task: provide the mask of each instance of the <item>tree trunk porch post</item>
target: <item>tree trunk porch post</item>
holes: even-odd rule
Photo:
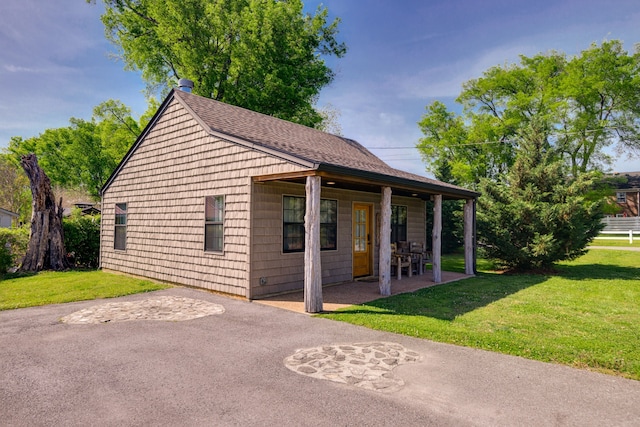
[[[318,313],[323,311],[322,278],[320,244],[320,211],[321,177],[317,176],[308,176],[306,179],[306,191],[305,226],[304,279],[304,298],[305,312],[312,313]]]
[[[381,217],[379,234],[380,238],[379,259],[379,284],[380,294],[384,296],[391,296],[391,285],[390,281],[391,263],[391,203],[391,187],[382,187],[381,212]],[[400,271],[400,265],[397,270]]]
[[[439,283],[442,281],[441,260],[441,244],[442,222],[442,194],[434,195],[434,214],[432,236],[432,252],[433,260],[432,258],[433,279],[434,283]]]
[[[464,250],[465,270],[465,274],[471,275],[475,274],[475,199],[467,199],[464,208]]]

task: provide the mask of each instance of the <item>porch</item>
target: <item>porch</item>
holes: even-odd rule
[[[333,193],[333,199],[344,198],[343,194],[361,194],[361,199],[350,199],[349,213],[341,218],[349,218],[347,228],[351,231],[349,240],[341,239],[349,245],[341,249],[351,253],[347,274],[342,280],[360,276],[377,275],[378,279],[374,284],[377,296],[386,296],[399,292],[391,287],[392,252],[392,197],[403,199],[410,205],[422,202],[419,212],[426,212],[428,202],[433,205],[433,225],[430,245],[425,241],[426,233],[414,231],[414,238],[408,235],[395,241],[420,242],[431,251],[431,258],[433,283],[443,283],[441,264],[442,208],[443,200],[465,200],[463,208],[464,234],[465,273],[472,276],[475,272],[475,204],[478,194],[472,191],[420,177],[395,171],[393,176],[371,172],[357,171],[326,166],[322,168],[252,177],[254,192],[260,187],[266,188],[274,182],[300,185],[304,184],[305,193],[304,206],[304,215],[298,213],[293,224],[298,227],[296,235],[303,240],[296,245],[298,249],[305,248],[297,266],[304,266],[304,290],[302,294],[305,312],[313,313],[325,311],[323,303],[331,303],[324,296],[323,279],[321,229],[322,201],[321,194]],[[255,283],[259,277],[266,286],[268,280],[266,275],[255,275],[250,283]],[[255,300],[261,298],[260,294],[250,292],[249,299]],[[425,229],[421,223],[413,227]],[[261,212],[270,211],[265,207]]]
[[[335,285],[326,286],[322,288],[323,312],[331,312],[342,308],[375,300],[384,297],[380,294],[379,279],[377,278],[361,279],[351,282]],[[437,283],[433,281],[432,272],[428,271],[423,275],[416,275],[411,277],[403,276],[401,280],[391,278],[391,295],[413,292],[420,289],[452,282],[468,278],[474,276],[461,273],[442,271],[441,281]],[[292,292],[261,299],[254,299],[253,302],[301,313],[305,313],[304,290]]]

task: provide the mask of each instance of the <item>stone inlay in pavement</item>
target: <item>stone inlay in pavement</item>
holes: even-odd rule
[[[418,353],[407,349],[400,344],[387,342],[373,342],[367,343],[328,345],[298,350],[284,361],[286,367],[295,372],[312,377],[346,384],[380,392],[393,392],[402,388],[404,384],[403,380],[392,373],[393,369],[399,365],[418,361],[422,358]]]
[[[222,314],[225,310],[222,305],[200,300],[174,296],[161,296],[138,301],[128,301],[107,303],[90,307],[73,313],[61,318],[63,323],[88,324],[142,320],[184,321],[216,314]]]

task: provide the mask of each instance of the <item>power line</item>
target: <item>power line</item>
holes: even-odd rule
[[[580,134],[587,133],[591,133],[600,132],[606,130],[616,130],[616,127],[607,126],[600,129],[588,129],[580,131],[566,132],[550,132],[547,136],[567,136]],[[502,141],[487,141],[468,143],[456,144],[450,147],[472,146],[477,145],[497,144],[506,143],[514,143],[518,141],[512,140],[504,140]],[[415,149],[419,147],[415,146],[401,146],[399,147],[367,147],[368,149],[375,150],[383,150],[406,149]]]

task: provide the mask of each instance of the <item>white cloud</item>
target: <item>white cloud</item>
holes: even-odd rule
[[[33,68],[18,66],[11,64],[7,64],[9,65],[4,65],[3,68],[7,71],[11,73],[38,73],[41,71],[40,70]]]

